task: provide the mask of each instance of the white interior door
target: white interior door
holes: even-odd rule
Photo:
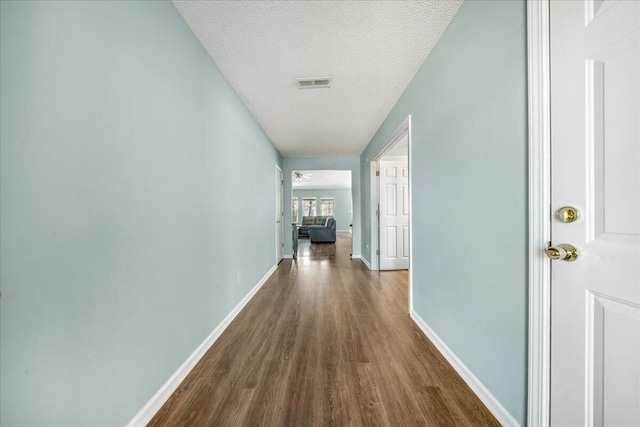
[[[409,264],[409,184],[408,161],[379,161],[380,179],[379,237],[380,247],[380,270],[409,269]]]
[[[276,263],[279,263],[283,259],[284,255],[283,228],[282,230],[284,212],[283,211],[283,173],[281,169],[276,166],[275,180],[276,190],[276,210],[275,214],[276,230]]]
[[[640,426],[640,108],[640,1],[580,0],[581,1],[551,1],[551,107],[552,213],[567,205],[578,208],[580,215],[576,222],[563,222],[554,216],[551,227],[553,247],[563,243],[574,245],[579,251],[579,258],[573,262],[554,260],[551,265],[551,426],[589,425],[622,426]]]

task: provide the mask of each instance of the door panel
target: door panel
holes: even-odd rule
[[[406,161],[380,161],[381,174],[380,179],[380,244],[380,270],[403,269],[408,269],[409,265],[408,217],[409,211],[408,192],[408,166]]]
[[[385,239],[386,244],[384,253],[387,260],[394,260],[398,258],[397,253],[397,226],[386,226],[385,229],[386,238]]]
[[[409,213],[409,188],[408,183],[402,185],[402,214],[408,217]],[[407,177],[408,180],[408,175],[403,175],[403,177]]]
[[[552,213],[563,206],[575,206],[582,214],[576,222],[564,223],[554,217],[551,224],[552,244],[569,243],[579,248],[580,256],[576,262],[552,261],[551,352],[551,426],[594,425],[640,425],[640,241],[640,66],[640,1],[551,1],[551,103]]]
[[[403,250],[402,257],[406,259],[410,258],[409,257],[409,227],[404,227],[402,228],[403,236],[402,240],[403,244]]]
[[[386,202],[384,203],[385,209],[384,213],[388,216],[397,216],[397,186],[396,182],[391,184],[385,184],[385,190]]]
[[[640,360],[640,308],[627,302],[618,301],[591,292],[588,294],[590,309],[589,317],[594,324],[590,329],[592,335],[591,340],[594,344],[591,353],[594,397],[593,399],[594,425],[624,426],[629,425],[640,425],[640,407],[637,400],[639,395],[637,377],[629,374],[635,371]]]
[[[637,196],[640,192],[640,171],[637,167],[637,160],[640,156],[638,102],[638,97],[629,96],[630,93],[640,93],[638,89],[639,78],[629,78],[638,68],[640,47],[637,37],[616,42],[609,49],[594,55],[595,59],[588,64],[593,75],[592,94],[588,99],[594,104],[587,107],[594,111],[594,133],[596,160],[600,163],[596,169],[596,188],[599,193],[597,201],[601,205],[596,217],[601,233],[640,236],[640,200]]]

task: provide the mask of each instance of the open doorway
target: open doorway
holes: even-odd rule
[[[294,242],[296,257],[318,257],[335,256],[345,252],[344,256],[349,256],[351,245],[352,205],[351,171],[337,170],[294,170],[292,174],[291,214],[297,236],[297,244]]]
[[[370,211],[371,215],[372,262],[371,269],[380,270],[410,269],[411,234],[410,173],[409,163],[411,140],[410,115],[390,137],[387,144],[381,149],[370,163],[371,201]]]
[[[371,270],[385,270],[408,269],[409,283],[409,311],[412,306],[412,278],[411,263],[412,249],[411,186],[410,169],[411,147],[411,116],[408,116],[391,136],[386,144],[374,157],[370,164],[370,185],[371,203],[370,207],[371,229]]]
[[[275,229],[276,237],[276,264],[280,263],[284,257],[283,227],[284,217],[283,199],[284,189],[283,191],[284,185],[283,172],[279,166],[275,164],[275,178],[276,200],[275,218],[276,225]]]
[[[378,204],[378,251],[377,255],[379,270],[408,270],[410,254],[409,245],[409,181],[408,148],[408,136],[406,132],[379,160],[377,174],[379,199]]]

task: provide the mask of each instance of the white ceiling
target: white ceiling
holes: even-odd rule
[[[177,9],[280,152],[285,157],[336,155],[359,155],[369,142],[461,5],[463,0],[386,1],[194,1],[173,0]],[[327,89],[296,89],[296,77],[331,77],[331,87]]]
[[[323,170],[298,170],[304,174],[311,174],[310,181],[297,182],[292,179],[292,186],[294,190],[307,189],[351,189],[351,171]]]

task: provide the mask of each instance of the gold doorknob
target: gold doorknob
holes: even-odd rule
[[[577,208],[569,206],[563,206],[556,211],[556,218],[560,221],[564,223],[570,223],[574,222],[578,220],[580,216],[579,210]]]
[[[574,261],[579,257],[579,251],[573,246],[569,244],[560,244],[554,247],[551,246],[551,242],[547,241],[545,245],[545,252],[548,257],[553,260]]]

